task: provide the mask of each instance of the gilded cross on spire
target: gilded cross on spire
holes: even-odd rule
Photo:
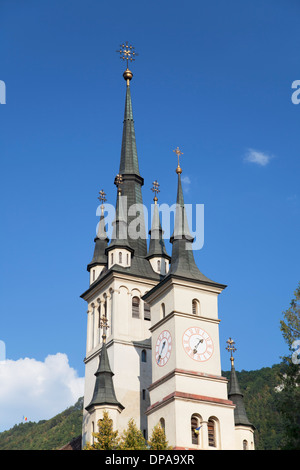
[[[233,339],[231,338],[230,338],[225,342],[229,345],[225,348],[229,353],[230,351],[231,356],[230,357],[231,363],[233,366],[234,360],[234,358],[232,353],[236,351],[237,350],[234,345],[235,343]]]
[[[178,158],[178,165],[176,171],[177,174],[182,173],[182,170],[180,166],[180,162],[179,160],[181,155],[183,155],[183,154],[180,150],[178,146],[173,152],[176,153],[176,154]]]
[[[123,183],[123,178],[121,174],[118,174],[115,178],[114,184],[117,186],[118,190],[118,195],[121,195],[121,186]]]
[[[139,55],[133,50],[135,49],[134,46],[130,45],[129,46],[127,40],[126,43],[120,45],[120,50],[116,51],[116,52],[120,53],[120,58],[127,61],[127,69],[128,67],[128,61],[135,61],[135,56]]]
[[[155,180],[153,183],[153,185],[151,189],[155,194],[154,199],[155,204],[156,204],[158,199],[156,194],[160,192],[159,187],[160,186],[158,182]]]
[[[127,40],[125,44],[124,43],[120,45],[120,49],[115,52],[120,53],[120,57],[122,60],[126,60],[127,66],[127,68],[123,75],[124,78],[127,82],[127,86],[129,86],[129,81],[132,79],[133,75],[131,71],[129,70],[128,65],[129,61],[131,62],[135,61],[135,57],[139,54],[135,53],[134,46],[128,44]]]
[[[98,198],[101,203],[101,210],[103,214],[104,206],[104,202],[106,202],[107,198],[106,200],[106,196],[105,198],[106,194],[103,189],[100,192],[99,190],[99,194]]]

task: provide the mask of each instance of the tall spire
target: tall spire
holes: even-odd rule
[[[123,76],[127,83],[124,116],[123,127],[123,131],[120,166],[119,173],[122,174],[135,174],[140,176],[139,170],[134,124],[132,106],[130,87],[130,82],[133,77],[133,73],[128,69],[128,61],[134,62],[136,54],[132,45],[128,45],[128,41],[124,44],[120,45],[120,50],[116,52],[120,53],[120,59],[127,61],[127,67],[123,75]]]
[[[230,337],[227,341],[228,346],[225,349],[231,353],[230,359],[231,361],[231,370],[229,386],[228,393],[228,398],[235,404],[234,415],[235,425],[239,425],[248,426],[254,428],[248,419],[245,408],[243,399],[243,395],[240,389],[234,365],[234,358],[232,353],[236,351],[236,349],[234,346],[235,342]]]
[[[193,252],[192,245],[194,239],[190,233],[188,223],[182,188],[181,178],[182,170],[180,166],[179,157],[184,154],[178,148],[174,151],[178,157],[178,164],[176,171],[178,178],[177,198],[176,205],[174,228],[173,234],[170,239],[172,246],[171,267],[168,275],[175,275],[189,279],[204,282],[217,284],[202,274],[196,265]]]
[[[86,268],[89,272],[91,268],[97,265],[106,265],[107,261],[107,256],[105,252],[109,239],[108,239],[105,227],[104,208],[104,202],[106,202],[105,193],[103,189],[99,193],[99,199],[101,203],[101,211],[100,220],[98,226],[97,235],[95,239],[94,238],[95,245],[93,258]]]
[[[140,175],[137,151],[133,116],[130,86],[130,82],[133,76],[132,72],[128,68],[128,63],[135,60],[136,53],[134,47],[125,43],[120,46],[119,52],[122,59],[127,61],[127,68],[123,74],[123,76],[126,81],[126,93],[122,141],[119,174],[123,177],[122,195],[127,198],[127,210],[132,207],[138,204],[141,210],[139,218],[140,223],[139,230],[139,238],[128,238],[131,248],[134,249],[135,256],[145,257],[147,254],[147,246],[144,214],[142,206],[143,202],[141,188],[144,184],[144,180]],[[128,226],[136,218],[136,214],[132,215],[128,215]]]

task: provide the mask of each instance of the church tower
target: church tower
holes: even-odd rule
[[[146,411],[150,403],[148,389],[152,379],[150,317],[149,305],[142,299],[143,295],[154,287],[163,277],[159,271],[153,269],[148,258],[142,195],[141,189],[144,183],[139,169],[133,115],[130,85],[133,75],[128,66],[128,62],[135,59],[133,47],[123,44],[120,49],[121,57],[127,59],[127,68],[123,74],[126,84],[125,106],[119,171],[114,182],[117,188],[115,219],[113,223],[112,240],[108,240],[103,217],[105,197],[104,191],[99,192],[102,204],[101,215],[95,245],[94,256],[87,268],[90,273],[90,286],[81,296],[87,303],[87,341],[85,363],[85,381],[82,443],[92,442],[92,434],[95,423],[93,414],[95,407],[90,406],[98,395],[100,381],[104,376],[100,374],[99,356],[108,358],[111,372],[110,383],[113,387],[116,402],[114,406],[114,427],[120,431],[127,427],[129,419],[133,418],[147,439],[147,420]],[[136,208],[140,211],[138,219],[138,236],[131,236],[130,226],[134,226],[136,215],[129,209]],[[107,320],[109,328],[104,346],[101,334],[101,319],[103,315]],[[106,402],[102,395],[101,406],[111,408],[111,403]]]
[[[221,376],[219,338],[218,296],[226,286],[213,281],[202,274],[195,263],[192,247],[193,240],[189,230],[181,182],[182,171],[179,162],[176,170],[178,182],[174,232],[170,240],[172,246],[171,267],[165,278],[142,298],[149,303],[151,308],[152,360],[152,383],[149,388],[151,404],[147,411],[149,432],[159,421],[163,427],[170,445],[178,449],[234,449],[234,403],[227,397],[227,380]],[[182,153],[177,148],[178,156]]]
[[[140,173],[134,125],[130,85],[133,75],[128,66],[135,56],[134,48],[126,43],[120,46],[121,58],[127,61],[127,68],[123,74],[126,83],[125,106],[119,170],[114,182],[117,188],[116,207],[111,240],[108,239],[104,218],[106,197],[104,190],[100,191],[101,212],[92,259],[87,267],[90,277],[89,287],[81,296],[87,303],[87,335],[85,363],[85,380],[82,446],[93,441],[93,434],[104,410],[108,411],[115,429],[122,433],[132,417],[147,439],[156,424],[160,423],[171,446],[175,449],[253,449],[253,427],[247,418],[232,359],[230,386],[221,373],[219,330],[218,296],[227,286],[207,278],[197,267],[193,253],[193,238],[190,233],[182,188],[180,158],[182,154],[178,147],[174,151],[178,158],[177,173],[177,195],[173,234],[170,239],[172,254],[168,255],[164,240],[158,205],[159,183],[153,181],[154,203],[151,223],[149,248],[147,243],[142,195],[143,178]]]

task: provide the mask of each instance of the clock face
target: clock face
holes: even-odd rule
[[[156,364],[161,367],[165,365],[168,361],[170,357],[172,348],[172,338],[170,332],[166,330],[165,330],[160,333],[160,334],[157,340],[155,348],[155,356]]]
[[[190,327],[184,332],[183,337],[183,347],[187,355],[193,359],[197,361],[202,362],[206,361],[212,356],[214,348],[213,346],[213,342],[209,335],[202,328],[196,327]]]

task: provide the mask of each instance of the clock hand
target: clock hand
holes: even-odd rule
[[[193,351],[193,354],[196,354],[197,352],[198,347],[200,343],[203,343],[203,339],[200,338],[198,342]]]
[[[158,358],[158,364],[161,358],[161,355],[166,343],[166,341],[164,341],[162,345],[162,346],[159,357]]]

